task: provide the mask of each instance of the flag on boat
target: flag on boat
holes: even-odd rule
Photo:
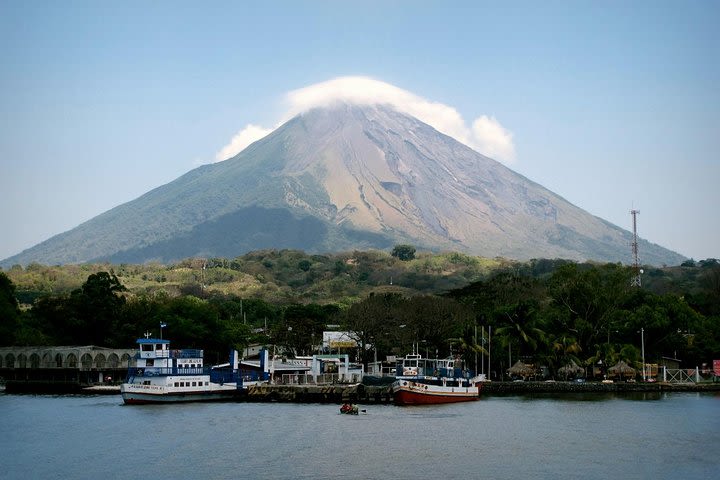
[[[160,322],[160,328],[164,328],[167,327],[167,324],[163,322]]]

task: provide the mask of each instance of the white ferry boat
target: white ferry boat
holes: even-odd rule
[[[138,350],[135,356],[135,366],[129,368],[126,382],[121,385],[121,393],[124,403],[129,404],[169,403],[180,402],[224,400],[237,398],[249,384],[259,383],[265,380],[264,374],[255,372],[242,375],[238,367],[238,354],[233,349],[229,364],[217,367],[209,368],[203,366],[203,350],[194,349],[170,350],[170,340],[150,338],[147,334],[145,338],[137,339]],[[267,370],[261,366],[261,372]],[[266,356],[261,356],[261,363]]]

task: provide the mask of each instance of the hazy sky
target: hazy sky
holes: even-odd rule
[[[312,93],[327,91],[341,77],[361,77],[401,96],[461,135],[464,141],[593,214],[631,230],[630,208],[639,209],[639,236],[695,259],[720,258],[720,1],[481,2],[369,1],[208,2],[156,1],[0,1],[0,259],[5,258],[174,179],[200,164],[213,162],[231,150],[232,138],[272,129]]]

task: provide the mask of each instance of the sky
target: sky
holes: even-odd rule
[[[720,258],[720,91],[720,2],[714,1],[439,1],[283,1],[247,2],[0,0],[0,255],[2,260],[162,185],[203,164],[220,161],[306,107],[335,98],[378,96],[415,113],[422,119],[590,212],[623,228],[632,230],[631,208],[638,210],[638,236],[695,259]]]

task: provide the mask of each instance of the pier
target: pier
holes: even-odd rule
[[[553,394],[560,396],[566,394],[595,393],[601,394],[616,393],[708,392],[720,392],[720,383],[688,383],[684,384],[672,383],[627,383],[623,382],[613,383],[589,382],[582,383],[568,382],[488,382],[483,384],[480,397],[511,395]],[[392,388],[388,385],[367,385],[361,384],[351,385],[259,385],[249,387],[247,393],[240,398],[245,401],[260,402],[330,403],[388,404],[393,402]]]
[[[332,403],[389,404],[393,402],[392,390],[389,385],[366,385],[361,383],[355,384],[300,385],[268,384],[254,385],[243,391],[239,391],[235,401],[258,402],[305,403]],[[559,395],[578,394],[700,392],[720,392],[720,383],[611,383],[589,382],[585,383],[561,382],[488,382],[483,385],[480,397],[549,394]],[[88,385],[72,376],[66,382],[56,376],[55,381],[41,380],[8,382],[14,386],[9,392],[112,394],[120,394],[120,385],[99,384]]]
[[[255,385],[248,388],[247,394],[240,398],[247,401],[256,402],[281,402],[304,403],[338,403],[388,404],[393,402],[392,390],[390,386],[375,385],[371,386],[360,383],[352,385]]]

